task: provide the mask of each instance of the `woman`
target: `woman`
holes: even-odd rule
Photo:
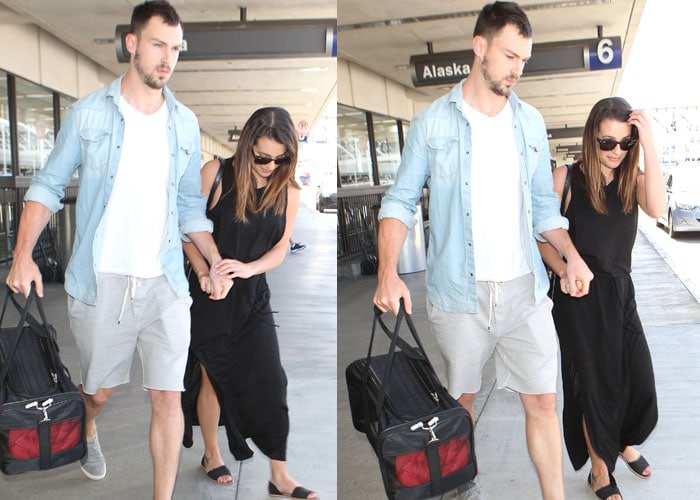
[[[652,472],[649,464],[632,445],[642,443],[654,428],[658,417],[651,358],[636,307],[633,284],[631,280],[631,255],[637,229],[638,206],[654,219],[664,210],[665,192],[656,152],[654,148],[650,121],[643,111],[633,110],[623,98],[613,97],[601,100],[592,108],[584,128],[581,160],[573,164],[570,188],[565,195],[564,214],[570,221],[569,232],[576,247],[594,275],[589,294],[581,298],[572,298],[566,285],[564,260],[550,244],[540,245],[544,261],[558,276],[560,285],[554,287],[554,318],[560,341],[564,395],[564,436],[571,463],[577,471],[591,458],[591,470],[588,483],[600,499],[623,500],[613,475],[618,454],[639,477],[648,478]],[[559,167],[554,172],[554,186],[561,198],[568,167]],[[640,146],[644,153],[644,172],[638,169]]]
[[[191,265],[190,288],[193,299],[191,353],[188,389],[196,391],[200,380],[198,398],[191,393],[182,399],[187,423],[199,422],[205,445],[202,465],[207,476],[221,484],[229,484],[234,480],[223,462],[215,436],[220,417],[226,429],[230,450],[239,461],[253,455],[246,442],[247,437],[269,458],[271,475],[267,490],[271,496],[295,498],[317,498],[317,494],[300,486],[289,475],[286,465],[286,443],[289,427],[288,410],[286,402],[286,375],[281,365],[269,290],[264,273],[282,264],[299,205],[300,189],[294,179],[298,147],[294,125],[286,110],[269,106],[255,111],[243,127],[235,156],[225,161],[219,183],[220,161],[209,161],[202,169],[202,192],[210,197],[207,214],[214,223],[214,236],[223,259],[214,269],[217,274],[233,279],[234,285],[225,300],[209,300],[212,285],[206,261],[193,244],[185,243],[184,248]],[[191,442],[186,433],[185,444]]]

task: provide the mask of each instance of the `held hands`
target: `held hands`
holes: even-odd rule
[[[566,270],[564,274],[560,279],[560,287],[562,292],[573,297],[583,297],[589,293],[590,283],[594,277],[593,274],[583,260],[577,256],[577,258],[573,258],[567,262]]]
[[[233,286],[233,279],[230,279],[224,276],[218,275],[212,267],[209,274],[204,274],[199,277],[200,286],[203,292],[209,294],[209,298],[213,300],[220,300],[226,297]]]
[[[387,275],[379,275],[377,288],[372,302],[383,312],[391,311],[395,315],[397,315],[400,307],[400,299],[403,298],[406,313],[411,315],[412,304],[409,290],[405,284],[398,276],[395,272]]]

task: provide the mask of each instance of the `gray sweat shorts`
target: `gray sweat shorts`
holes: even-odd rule
[[[190,340],[190,297],[179,298],[172,290],[165,276],[145,279],[122,275],[99,273],[97,277],[97,304],[92,306],[68,296],[68,310],[70,325],[79,351],[81,380],[85,394],[95,394],[99,388],[112,388],[129,382],[129,376],[134,353],[138,349],[143,371],[143,388],[147,390],[184,391],[183,381]]]
[[[494,355],[498,388],[506,388],[524,394],[544,394],[555,393],[558,373],[558,343],[551,313],[552,301],[546,297],[536,304],[533,297],[534,276],[530,273],[506,282],[477,282],[478,310],[476,314],[451,313],[437,309],[429,300],[427,305],[429,322],[446,365],[448,389],[453,397],[458,398],[464,393],[476,393],[481,389],[483,367],[492,354]]]

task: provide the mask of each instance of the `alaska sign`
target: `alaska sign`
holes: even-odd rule
[[[534,44],[531,57],[524,69],[523,76],[543,75],[622,68],[621,37],[605,37],[605,38]],[[450,84],[457,83],[469,75],[474,56],[471,50],[415,55],[410,57],[410,67],[412,82],[415,87]]]

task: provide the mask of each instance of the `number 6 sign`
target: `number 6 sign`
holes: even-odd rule
[[[588,53],[589,57],[589,67],[591,71],[596,70],[613,69],[622,68],[621,41],[621,37],[607,37],[591,42]]]

